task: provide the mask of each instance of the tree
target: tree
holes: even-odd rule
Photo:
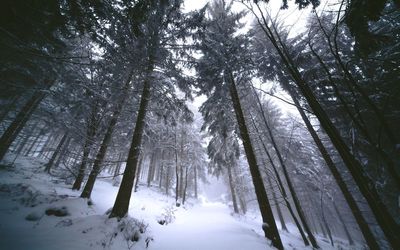
[[[241,105],[239,95],[237,89],[237,81],[243,82],[249,76],[245,66],[248,62],[245,49],[248,42],[247,38],[242,35],[234,35],[239,27],[238,22],[244,13],[240,13],[234,15],[230,13],[231,4],[225,5],[225,1],[216,1],[211,5],[212,7],[208,9],[210,16],[206,23],[206,27],[201,34],[199,48],[203,55],[199,60],[196,68],[198,75],[199,86],[202,93],[206,94],[209,98],[203,106],[203,113],[207,116],[210,111],[206,109],[208,105],[215,105],[223,99],[230,97],[232,103],[232,107],[235,113],[241,137],[252,177],[259,206],[263,220],[263,229],[266,237],[271,240],[273,245],[279,249],[283,249],[283,247],[276,225],[261,175],[250,139],[248,130]],[[211,103],[214,99],[217,103]]]

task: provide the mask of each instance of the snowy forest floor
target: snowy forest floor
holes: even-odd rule
[[[92,196],[93,204],[87,205],[89,201],[79,198],[80,192],[71,190],[71,185],[60,179],[44,173],[44,163],[33,158],[23,157],[18,157],[13,166],[0,165],[0,249],[14,250],[25,249],[37,250],[56,249],[60,250],[71,249],[117,249],[194,250],[225,249],[236,250],[259,250],[272,249],[262,234],[259,215],[255,213],[249,213],[245,216],[234,216],[227,205],[217,202],[208,202],[206,197],[202,197],[198,201],[190,199],[185,205],[178,208],[174,207],[174,199],[158,192],[157,188],[140,186],[138,192],[133,193],[130,205],[129,216],[119,221],[115,219],[108,219],[106,212],[112,207],[118,188],[108,179],[99,179],[96,184]],[[289,229],[291,233],[281,232],[281,236],[286,249],[312,249],[305,247],[293,226],[289,224]],[[350,248],[342,239],[336,239],[336,244],[333,248],[326,239],[318,237],[318,241],[322,249],[360,249],[360,246]],[[160,226],[159,220],[170,222]]]

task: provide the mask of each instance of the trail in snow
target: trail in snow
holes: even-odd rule
[[[228,207],[221,203],[209,203],[205,202],[179,214],[174,223],[164,227],[158,231],[157,236],[150,249],[158,250],[201,249],[217,249],[221,250],[250,249],[268,249],[268,242],[262,237],[258,235],[253,231],[244,227],[230,215],[230,211]]]

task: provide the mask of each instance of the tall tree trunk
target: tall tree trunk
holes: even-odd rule
[[[98,105],[98,101],[93,102],[92,104],[90,117],[88,119],[87,124],[87,128],[85,142],[83,149],[83,154],[81,163],[78,172],[78,174],[72,188],[74,190],[80,190],[82,184],[85,176],[85,172],[87,167],[88,160],[92,145],[93,145],[93,141],[95,137],[98,125],[97,119]]]
[[[143,84],[143,89],[138,112],[134,131],[131,145],[128,156],[127,162],[124,173],[118,193],[111,213],[109,217],[111,218],[115,217],[122,218],[127,214],[130,200],[135,177],[136,168],[137,168],[139,160],[141,144],[148,104],[150,96],[150,81],[151,75],[153,71],[153,63],[151,62],[147,70],[147,75],[145,80]]]
[[[122,95],[114,110],[107,128],[102,142],[99,151],[97,152],[95,160],[87,182],[86,183],[82,193],[81,194],[81,198],[90,198],[96,179],[101,170],[101,167],[107,152],[108,147],[111,140],[114,129],[117,123],[119,117],[128,95],[130,83],[132,79],[133,75],[133,70],[131,70],[128,76],[122,89]]]
[[[244,115],[242,110],[238,93],[236,88],[236,84],[232,72],[227,72],[230,83],[230,94],[238,123],[241,137],[245,151],[251,174],[259,207],[263,221],[263,230],[266,238],[272,241],[273,246],[279,249],[283,249],[282,243],[274,218],[272,211],[265,188],[260,171],[258,167],[257,162],[253,148],[245,121]]]
[[[3,159],[9,148],[19,133],[25,125],[33,113],[45,96],[45,91],[36,91],[30,99],[26,103],[18,113],[14,120],[7,128],[0,138],[0,161]]]
[[[377,221],[393,249],[400,249],[400,235],[397,233],[400,232],[400,227],[396,222],[379,195],[373,182],[364,174],[362,165],[351,152],[338,131],[308,85],[295,65],[285,48],[279,40],[275,36],[270,28],[269,29],[268,23],[264,16],[262,16],[262,20],[257,19],[261,27],[276,49],[295,83],[318,119],[322,127],[339,153],[363,196],[369,205]]]
[[[237,214],[239,214],[239,210],[237,202],[235,189],[234,187],[232,173],[232,169],[231,171],[232,166],[227,166],[228,178],[229,183],[230,191],[232,198],[232,200],[234,211]]]

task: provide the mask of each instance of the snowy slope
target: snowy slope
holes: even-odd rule
[[[120,221],[107,218],[106,211],[112,207],[118,188],[113,186],[110,181],[101,178],[95,186],[92,199],[95,204],[89,205],[86,200],[79,198],[79,192],[72,191],[70,187],[55,177],[51,177],[43,172],[43,163],[32,158],[18,158],[15,167],[0,167],[0,249],[44,249],[147,249],[162,250],[172,250],[239,249],[260,250],[271,249],[268,242],[262,235],[259,216],[255,213],[244,217],[236,217],[231,215],[230,210],[226,205],[218,202],[210,202],[204,197],[198,201],[191,200],[184,206],[175,208],[173,198],[161,194],[154,188],[140,187],[138,192],[134,193],[130,204],[129,217]],[[281,233],[286,249],[305,249],[299,237],[288,233]],[[60,217],[44,214],[48,208],[59,209],[68,212],[66,216]],[[318,239],[322,249],[332,249],[328,243]],[[164,219],[171,220],[168,224],[161,225],[157,222]],[[292,232],[296,232],[295,228],[288,228]]]

